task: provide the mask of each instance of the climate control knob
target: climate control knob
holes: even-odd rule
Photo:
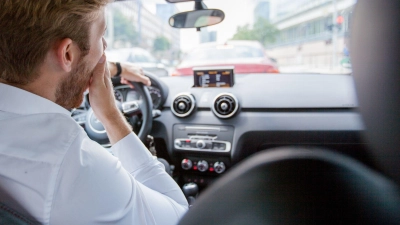
[[[204,160],[200,160],[199,162],[198,160],[197,166],[198,170],[202,172],[204,172],[208,170],[208,162]]]
[[[202,149],[205,147],[206,147],[206,143],[202,140],[198,140],[200,141],[197,141],[196,146],[197,148]]]
[[[181,163],[181,165],[182,169],[187,170],[191,169],[192,167],[192,161],[189,159],[183,159]]]
[[[220,174],[224,172],[226,168],[224,163],[222,162],[215,162],[214,165],[214,169],[216,173]]]

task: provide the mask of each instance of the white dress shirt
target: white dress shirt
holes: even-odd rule
[[[170,176],[166,173],[162,164],[152,157],[149,152],[135,134],[130,134],[112,146],[111,150],[114,156],[97,143],[89,139],[85,132],[71,117],[69,111],[50,101],[26,91],[0,83],[0,201],[33,219],[43,224],[139,224],[176,224],[181,216],[187,211],[188,204],[180,188]]]

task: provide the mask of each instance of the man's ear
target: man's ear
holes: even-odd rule
[[[64,38],[56,44],[56,52],[57,60],[59,64],[60,68],[66,72],[70,72],[71,71],[75,61],[79,58],[79,50],[77,47],[70,38]]]

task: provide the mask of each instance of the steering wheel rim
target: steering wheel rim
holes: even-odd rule
[[[150,94],[148,90],[142,83],[134,82],[130,82],[135,88],[135,90],[142,98],[141,104],[138,104],[139,109],[135,111],[141,111],[142,117],[142,124],[140,129],[137,135],[142,142],[145,143],[147,136],[150,132],[152,127],[152,108],[153,110],[152,100]],[[85,126],[85,130],[89,137],[93,140],[101,144],[109,144],[109,140],[106,131],[101,123],[97,120],[91,107],[89,109],[86,116]],[[121,104],[119,104],[120,111],[123,111]]]
[[[142,117],[142,124],[140,130],[137,135],[142,142],[145,143],[147,136],[150,132],[152,128],[152,124],[153,120],[152,113],[153,108],[152,99],[150,94],[148,90],[142,83],[134,82],[130,82],[135,88],[135,89],[143,98],[143,100],[141,106]]]

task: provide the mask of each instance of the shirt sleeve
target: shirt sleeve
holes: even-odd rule
[[[65,156],[57,178],[55,192],[51,211],[50,224],[172,224],[176,224],[188,208],[187,202],[177,183],[165,172],[163,165],[153,158],[141,141],[132,133],[115,144],[112,148],[113,156],[99,144],[86,137],[78,137],[71,147],[70,151]]]

